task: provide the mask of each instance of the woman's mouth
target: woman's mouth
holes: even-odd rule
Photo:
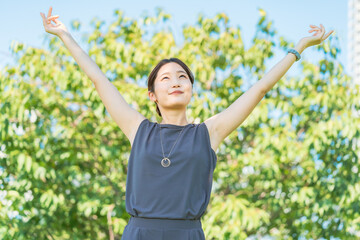
[[[176,94],[177,95],[178,94],[182,94],[184,92],[179,91],[175,91],[171,93],[171,95]]]

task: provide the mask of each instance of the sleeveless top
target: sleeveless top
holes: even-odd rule
[[[128,167],[126,185],[126,210],[131,216],[149,218],[184,219],[200,219],[205,212],[208,205],[211,193],[213,177],[213,172],[216,166],[217,158],[215,151],[211,147],[209,133],[207,127],[204,122],[199,124],[189,124],[184,126],[169,124],[160,124],[144,119],[139,126],[135,136],[128,163]],[[171,163],[169,167],[164,167],[160,164],[163,157],[160,139],[160,133],[159,124],[161,127],[161,136],[165,157],[169,156]],[[178,135],[179,138],[173,148]],[[183,127],[184,129],[180,136],[179,135]],[[173,146],[170,156],[169,153]]]

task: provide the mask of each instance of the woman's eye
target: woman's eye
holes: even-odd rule
[[[180,75],[180,77],[185,77],[186,79],[186,76],[184,75]],[[164,77],[162,80],[166,79],[167,78],[169,77]]]

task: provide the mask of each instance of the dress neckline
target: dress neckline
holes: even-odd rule
[[[191,123],[184,125],[167,124],[165,124],[155,123],[158,125],[162,128],[170,128],[181,129],[186,127],[190,125],[196,125],[192,123]]]

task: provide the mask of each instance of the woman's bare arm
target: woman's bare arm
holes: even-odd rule
[[[95,86],[99,84],[101,81],[105,81],[108,80],[107,78],[98,66],[78,44],[71,35],[70,33],[63,33],[59,35],[59,37],[62,41],[73,57],[80,67],[86,74],[95,85]]]
[[[210,127],[210,131],[217,144],[223,140],[243,122],[250,114],[265,95],[284,75],[296,60],[295,54],[289,53],[285,57],[267,72],[262,79],[257,82],[248,90],[243,94],[227,108],[223,111],[205,120]],[[295,47],[295,50],[300,54],[308,47],[319,44],[325,40],[334,30],[330,31],[326,35],[324,26],[320,23],[320,27],[309,25],[313,28],[308,32],[316,32],[311,36],[302,38]]]
[[[80,67],[86,74],[94,84],[97,91],[108,112],[120,128],[129,139],[131,144],[136,131],[141,122],[145,117],[130,106],[125,100],[114,85],[110,82],[98,66],[77,43],[66,28],[64,24],[57,20],[58,16],[51,16],[52,7],[50,7],[47,18],[43,13],[39,13],[43,17],[43,22],[46,32],[56,35],[62,40],[64,44]],[[52,25],[50,21],[54,21],[57,25]]]

